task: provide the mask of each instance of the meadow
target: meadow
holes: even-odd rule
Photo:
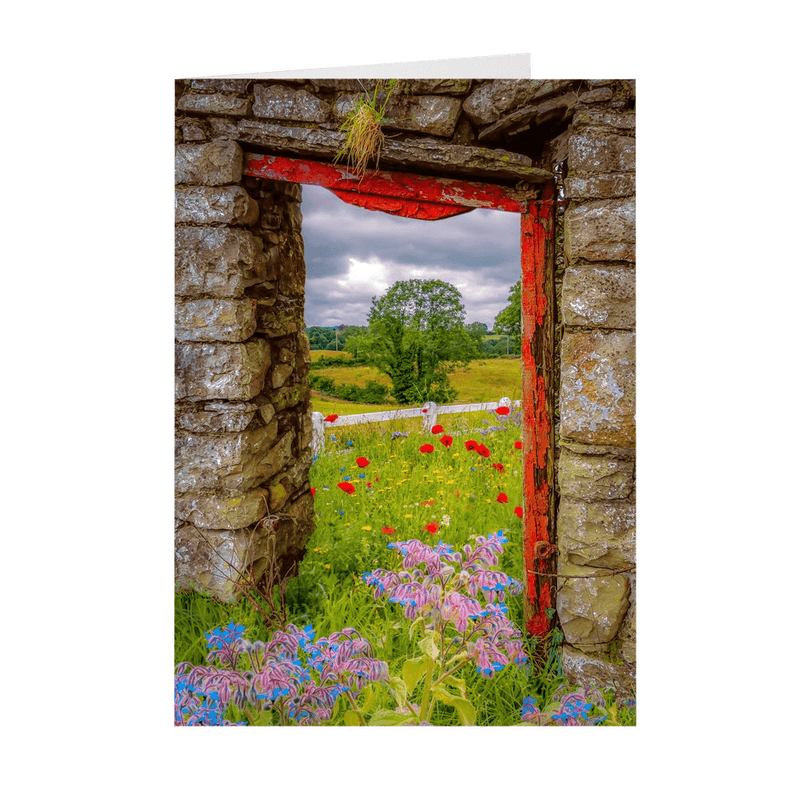
[[[449,374],[450,382],[458,393],[454,403],[493,402],[505,395],[513,401],[521,398],[521,359],[512,357],[477,360]],[[363,365],[326,367],[314,370],[314,374],[331,379],[338,384],[348,383],[363,386],[370,380],[388,387],[392,386],[390,379],[373,367]],[[340,415],[395,409],[396,404],[360,404],[322,395],[312,390],[312,408],[326,415],[333,413]],[[311,351],[312,363],[323,357],[351,359],[351,354],[345,352],[327,351]]]
[[[558,657],[559,631],[548,642],[536,642],[523,633],[521,589],[521,451],[519,414],[499,415],[484,411],[477,425],[460,416],[442,417],[432,432],[391,430],[369,425],[328,429],[325,449],[314,461],[310,475],[317,523],[296,576],[286,582],[282,598],[276,586],[271,597],[278,614],[262,613],[244,599],[236,606],[224,606],[200,595],[175,595],[176,725],[270,725],[293,724],[342,725],[635,725],[635,705],[616,703],[611,692],[565,685]]]

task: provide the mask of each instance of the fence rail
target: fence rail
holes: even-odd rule
[[[436,423],[439,415],[465,413],[479,411],[496,411],[500,408],[514,409],[520,407],[520,401],[511,402],[508,397],[502,397],[498,402],[461,404],[440,406],[432,401],[419,407],[341,416],[335,415],[323,416],[321,412],[312,412],[313,431],[312,436],[312,448],[315,455],[324,450],[325,440],[325,430],[329,428],[421,417],[424,431],[429,432]]]

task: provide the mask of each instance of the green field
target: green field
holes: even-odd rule
[[[467,367],[458,369],[449,375],[451,383],[458,393],[455,403],[492,402],[507,396],[512,402],[521,398],[521,359],[512,357],[472,361]],[[329,378],[339,385],[346,383],[365,386],[367,381],[373,381],[391,387],[390,379],[373,367],[363,366],[348,367],[331,367],[315,370],[315,374]],[[332,413],[343,414],[367,413],[397,408],[396,404],[373,405],[354,403],[324,396],[312,391],[312,409],[327,415]],[[330,357],[350,357],[349,353],[336,353],[332,351],[311,351],[312,362],[323,355]]]

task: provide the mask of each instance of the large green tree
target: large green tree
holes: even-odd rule
[[[511,339],[514,352],[521,352],[521,280],[512,286],[508,298],[509,304],[496,316],[494,324],[494,333],[507,335]]]
[[[360,355],[391,378],[393,398],[401,405],[419,404],[426,401],[445,402],[454,399],[455,393],[446,374],[477,355],[476,341],[464,325],[465,314],[460,292],[452,285],[439,280],[412,280],[396,282],[381,298],[373,297],[366,333],[353,335],[348,341],[348,349],[355,347]]]

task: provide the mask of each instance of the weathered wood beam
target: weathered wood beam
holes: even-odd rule
[[[461,210],[445,214],[463,213],[474,208],[488,208],[521,213],[527,208],[527,195],[512,188],[485,183],[438,177],[426,177],[405,173],[382,171],[369,172],[363,176],[355,174],[345,166],[303,159],[245,153],[244,174],[254,176],[322,186],[330,189],[345,200],[347,194],[374,197],[367,206],[366,201],[355,204],[395,213],[391,208],[403,209],[403,200],[412,205],[420,205],[421,210],[432,206],[455,206]],[[435,217],[412,214],[407,215],[430,219]]]
[[[553,614],[554,588],[553,579],[548,573],[554,573],[555,535],[555,436],[554,413],[555,380],[554,359],[555,322],[554,239],[554,185],[549,183],[543,190],[541,201],[532,201],[527,212],[521,215],[522,311],[523,475],[523,554],[525,574],[523,609],[526,631],[541,638],[553,627]]]

